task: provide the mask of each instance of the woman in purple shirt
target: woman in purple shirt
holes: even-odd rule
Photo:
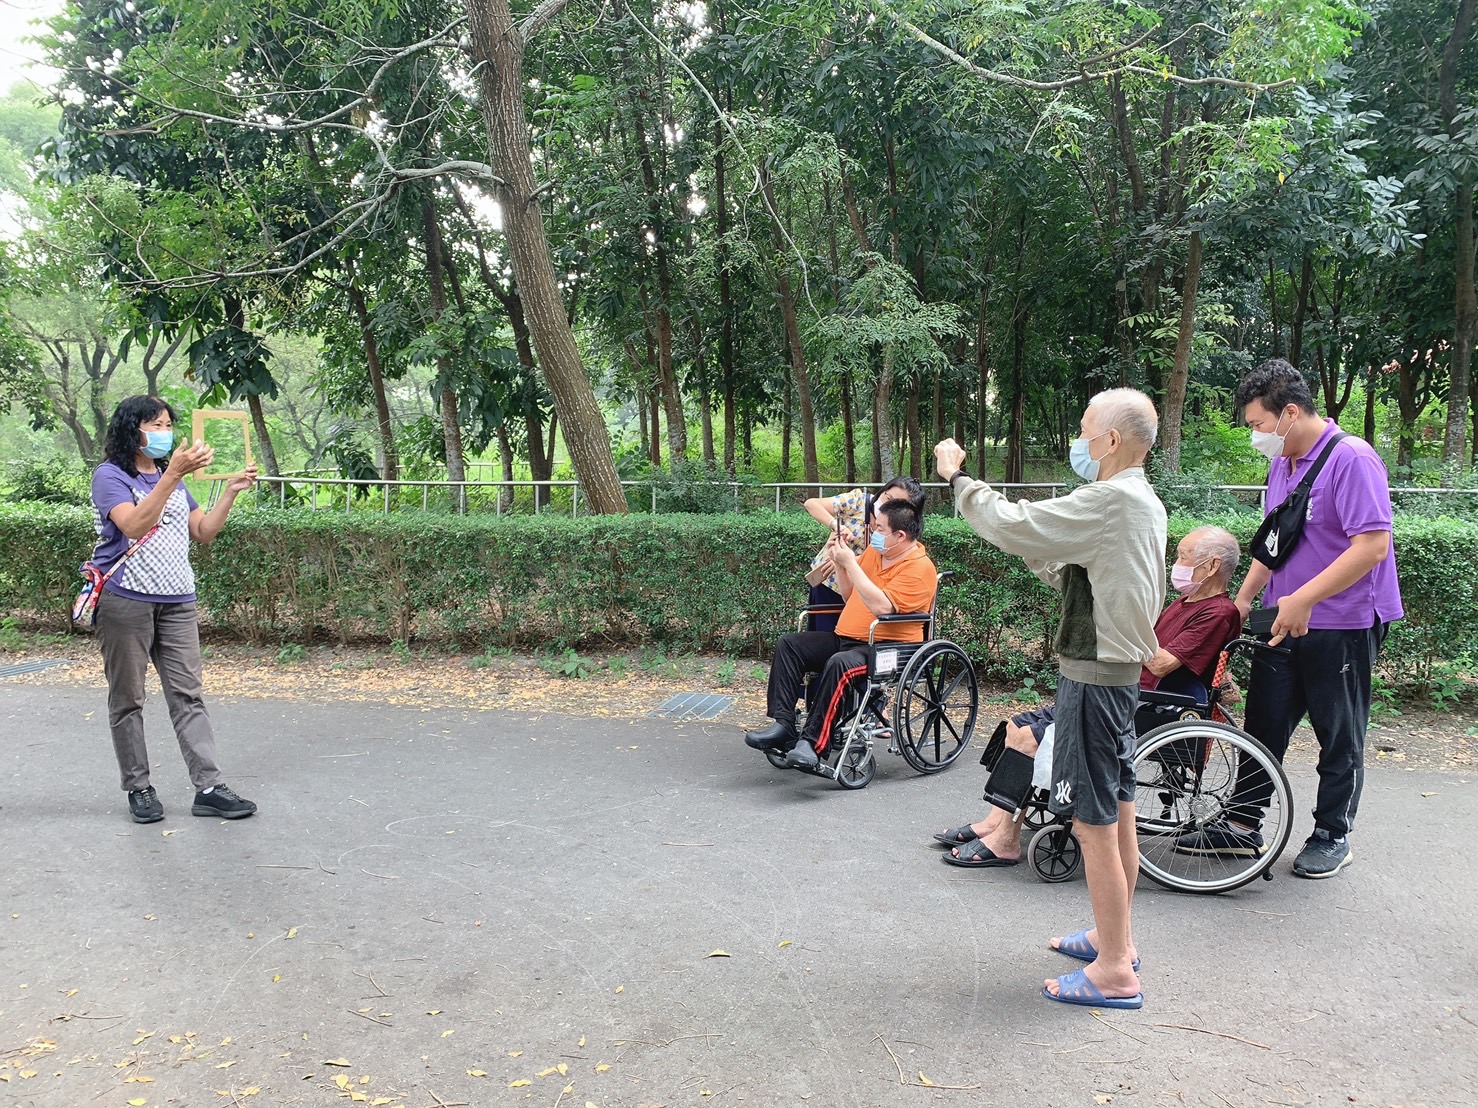
[[[120,402],[107,428],[106,460],[94,471],[91,494],[98,540],[92,561],[106,575],[130,549],[134,551],[108,580],[97,607],[97,627],[108,684],[109,725],[133,821],[145,824],[163,819],[164,811],[151,781],[143,725],[146,670],[151,659],[160,678],[173,727],[196,792],[191,813],[236,820],[253,814],[257,807],[222,784],[212,726],[203,701],[195,585],[188,552],[191,541],[208,544],[218,535],[238,495],[256,483],[256,467],[227,482],[217,504],[207,513],[181,484],[186,474],[204,470],[212,461],[213,449],[202,443],[174,450],[174,411],[164,400],[139,395]]]

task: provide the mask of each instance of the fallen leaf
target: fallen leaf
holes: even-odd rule
[[[229,1068],[237,1064],[237,1060],[231,1060],[217,1064],[214,1068],[224,1069]]]
[[[339,1059],[322,1060],[320,1064],[341,1067],[349,1067],[351,1063],[346,1058],[337,1058]]]
[[[274,983],[280,982],[281,978],[281,974],[274,974],[272,979]]]
[[[369,1102],[372,1108],[376,1108],[376,1106],[387,1105],[393,1103],[393,1098],[389,1097],[376,1097]]]
[[[350,1094],[351,1102],[367,1103],[369,1098],[362,1092],[355,1091]]]
[[[713,958],[720,957],[727,958],[732,956],[728,952],[721,949],[716,949],[705,956],[708,958]]]
[[[1095,1104],[1107,1104],[1112,1102],[1113,1098],[1111,1094],[1095,1094],[1094,1098]]]
[[[74,988],[75,989],[68,990],[64,995],[67,997],[71,997],[76,995],[79,990]],[[583,1039],[582,1044],[583,1046]]]
[[[468,1069],[466,1072],[467,1075],[473,1077],[482,1078],[487,1076],[486,1072],[478,1069]]]
[[[1435,792],[1422,792],[1420,795],[1423,797],[1429,797],[1435,795]]]
[[[586,1037],[582,1035],[579,1040],[577,1044],[577,1048],[584,1048],[586,1045]]]
[[[918,1077],[921,1084],[927,1087],[933,1087],[935,1083],[930,1079],[920,1070]]]
[[[127,1101],[127,1104],[135,1108],[139,1108],[147,1103],[146,1098],[135,1098]]]
[[[713,1094],[710,1090],[702,1089],[699,1093],[700,1096],[712,1096]]]
[[[595,1066],[595,1072],[600,1073],[608,1071],[611,1069],[611,1065],[604,1063],[600,1063]]]
[[[778,943],[778,948],[784,948],[794,944],[791,940],[783,940]]]
[[[340,1074],[334,1078],[335,1083],[339,1089],[346,1091],[349,1089],[350,1081],[346,1075]]]
[[[558,1071],[558,1067],[550,1067],[536,1073],[536,1076],[541,1078],[553,1075]]]
[[[529,1086],[533,1083],[527,1079],[520,1079],[512,1082],[507,1086],[510,1088],[517,1088]]]
[[[441,1014],[442,1010],[428,1010],[426,1014],[430,1016]]]
[[[366,1075],[367,1076],[361,1076],[359,1080],[359,1084],[363,1085],[367,1085],[370,1081],[370,1077]]]
[[[139,1075],[132,1075],[124,1079],[126,1083],[151,1083],[155,1080],[152,1076]]]
[[[162,837],[167,837],[177,833],[179,829],[171,829],[162,831]]]
[[[445,1038],[450,1036],[455,1033],[454,1029],[447,1029],[442,1032],[441,1037]]]
[[[37,1071],[33,1070],[22,1070],[19,1075],[23,1079],[30,1079],[37,1076]]]
[[[141,1044],[154,1035],[155,1031],[141,1031],[138,1038],[133,1041],[132,1045],[136,1046]]]
[[[624,985],[619,985],[614,989],[614,993],[619,994],[624,992]]]
[[[260,1093],[260,1087],[252,1086],[242,1090],[240,1095],[245,1096],[253,1096]]]
[[[507,1052],[507,1056],[516,1058],[523,1055],[524,1051],[519,1050],[517,1051],[511,1051]]]
[[[298,931],[298,927],[292,927],[287,932],[285,937],[288,939],[292,939],[296,937]]]

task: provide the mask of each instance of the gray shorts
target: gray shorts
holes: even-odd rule
[[[1118,822],[1120,803],[1133,802],[1136,790],[1133,756],[1136,740],[1134,722],[1139,686],[1095,686],[1060,677],[1057,689],[1054,718],[1056,726],[1050,797],[1050,811],[1088,825],[1103,826]]]

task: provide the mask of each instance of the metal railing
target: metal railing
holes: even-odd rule
[[[397,479],[391,480],[288,475],[259,477],[259,485],[275,489],[279,506],[287,507],[290,489],[295,496],[305,486],[311,510],[341,510],[338,501],[342,497],[342,510],[350,511],[376,489],[383,513],[405,506],[395,490],[420,489],[421,511],[430,511],[432,490],[446,490],[464,511],[468,505],[468,493],[474,490],[496,490],[492,508],[497,516],[513,509],[504,502],[516,489],[534,489],[537,504],[547,505],[555,489],[570,490],[570,515],[577,518],[580,513],[581,487],[577,480],[498,480]],[[742,510],[744,491],[762,492],[768,502],[773,491],[773,511],[784,511],[787,490],[792,493],[794,507],[801,491],[824,499],[829,490],[844,491],[851,488],[878,489],[878,482],[760,482],[729,481],[689,481],[688,486],[724,490],[732,497],[735,511]],[[1006,494],[1043,494],[1054,497],[1075,486],[1066,482],[1021,482],[1013,483],[992,483],[992,487]],[[1478,497],[1478,489],[1413,486],[1396,486],[1389,490],[1394,497],[1409,495]],[[1266,485],[1241,484],[1237,485],[1180,486],[1234,494],[1249,499],[1255,494],[1259,510],[1265,510]],[[622,489],[648,488],[650,510],[656,514],[665,488],[652,480],[621,480]],[[341,491],[339,496],[330,495],[328,506],[320,506],[320,490]],[[922,482],[925,490],[942,490],[948,487],[944,482]],[[542,498],[536,490],[546,490]]]

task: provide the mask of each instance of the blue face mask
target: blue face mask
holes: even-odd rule
[[[1079,437],[1073,441],[1070,451],[1069,462],[1075,473],[1085,481],[1096,481],[1100,470],[1101,460],[1091,458],[1090,444],[1094,439],[1110,433],[1106,431],[1089,438]]]
[[[156,460],[164,458],[172,451],[174,444],[174,432],[170,431],[145,431],[147,442],[141,451],[147,456]]]
[[[878,531],[873,531],[869,540],[871,548],[881,553],[886,549],[886,541],[884,535]]]

